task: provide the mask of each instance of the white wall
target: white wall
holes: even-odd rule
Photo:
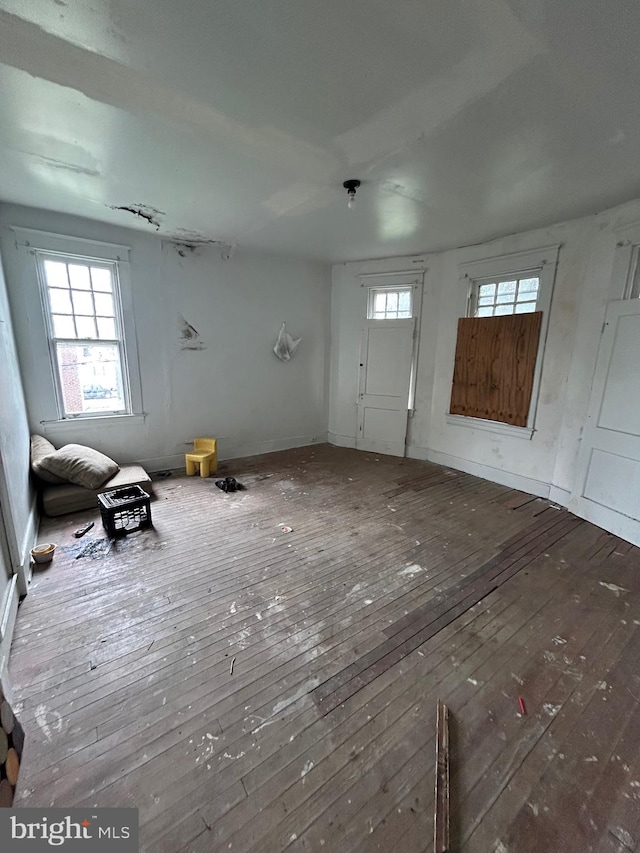
[[[3,271],[0,264],[0,504],[6,535],[10,562],[15,572],[29,560],[28,552],[32,546],[35,518],[34,495],[29,478],[29,430],[19,364]]]
[[[8,658],[18,601],[18,593],[27,593],[26,576],[30,560],[29,551],[33,544],[37,522],[35,499],[29,478],[29,429],[18,361],[2,266],[0,264],[0,677]]]
[[[622,296],[610,282],[616,241],[616,228],[640,218],[640,200],[599,215],[428,257],[420,329],[420,348],[414,417],[408,423],[408,455],[426,458],[566,503],[574,485],[575,464],[586,413],[606,303]],[[534,433],[530,440],[447,424],[458,320],[466,311],[466,284],[460,282],[458,265],[467,262],[559,243],[561,247],[553,294]],[[359,337],[361,323],[366,315],[366,296],[357,275],[394,268],[388,260],[336,265],[333,269],[332,308],[332,342],[329,435],[331,441],[348,446],[355,445]],[[409,259],[395,259],[395,268],[401,268]]]
[[[0,239],[23,376],[31,430],[47,435],[57,446],[70,442],[89,443],[121,461],[144,461],[151,470],[182,464],[183,454],[195,435],[218,436],[220,458],[230,458],[326,440],[330,275],[328,266],[238,249],[231,260],[223,260],[215,248],[203,247],[185,257],[153,235],[35,209],[4,205],[0,209]],[[30,254],[16,247],[11,225],[129,246],[134,307],[145,418],[143,423],[109,426],[73,421],[62,426],[42,424],[57,417],[38,287]],[[303,337],[294,359],[285,364],[277,359],[271,349],[283,320],[294,337]],[[180,315],[196,328],[205,347],[199,351],[184,350],[180,340]]]

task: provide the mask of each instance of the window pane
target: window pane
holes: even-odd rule
[[[112,292],[111,274],[110,270],[101,268],[91,267],[91,277],[94,291]]]
[[[97,317],[96,319],[98,330],[98,337],[102,339],[107,339],[112,340],[116,338],[115,320],[111,318]]]
[[[93,344],[57,344],[57,360],[65,414],[81,414],[89,412],[120,412],[125,410],[125,405],[119,351],[117,345]]]
[[[493,298],[495,294],[495,284],[491,283],[489,284],[483,284],[479,286],[479,296],[489,297],[489,296]]]
[[[411,293],[407,291],[408,292],[401,292],[399,295],[399,310],[406,312],[411,312]]]
[[[496,305],[494,314],[495,316],[502,315],[509,315],[514,313],[513,308],[513,304],[509,305]]]
[[[82,315],[93,315],[94,311],[93,300],[90,292],[86,292],[73,290],[72,294],[74,313]]]
[[[536,276],[536,278],[524,279],[520,280],[519,285],[519,292],[537,293],[538,288],[539,284],[539,280]]]
[[[72,314],[71,302],[69,290],[55,289],[49,289],[48,292],[52,312]]]
[[[517,298],[517,302],[533,301],[535,302],[537,296],[536,292],[526,291],[519,290]]]
[[[88,266],[82,265],[68,264],[69,276],[71,287],[84,290],[90,290],[91,286]]]
[[[93,338],[97,337],[94,317],[86,317],[76,316],[75,320],[78,336],[80,338]]]
[[[513,302],[515,298],[516,287],[516,283],[514,280],[509,282],[502,282],[498,284],[497,297],[496,302],[502,303]]]
[[[44,263],[46,280],[49,287],[68,287],[69,285],[67,275],[66,264],[47,260]]]
[[[483,317],[492,316],[493,312],[493,307],[480,307],[477,311],[477,317]]]
[[[494,301],[493,297],[491,296],[482,296],[478,298],[478,304],[481,305],[492,305]]]
[[[536,306],[534,302],[529,302],[527,303],[520,303],[516,304],[515,309],[515,313],[519,314],[522,313],[531,313],[536,310]]]
[[[57,315],[52,314],[54,336],[60,338],[77,338],[73,317]]]
[[[399,319],[397,318],[410,319],[412,316],[412,300],[413,296],[411,288],[404,288],[400,289],[394,288],[387,290],[380,289],[374,291],[372,308],[370,316],[370,319]]]
[[[110,294],[102,293],[94,293],[95,312],[96,314],[109,317],[114,317],[114,312],[113,299]]]

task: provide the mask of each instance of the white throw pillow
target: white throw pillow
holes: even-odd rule
[[[116,462],[100,452],[91,448],[76,444],[68,444],[40,460],[40,467],[50,473],[63,478],[77,485],[93,490],[100,488],[106,481],[119,471],[119,467]]]

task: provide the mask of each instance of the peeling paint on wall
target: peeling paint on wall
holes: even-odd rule
[[[210,246],[220,249],[222,259],[226,260],[230,260],[235,250],[235,245],[228,242],[207,237],[200,232],[193,230],[179,228],[174,231],[170,238],[171,243],[181,257],[186,257],[187,252],[195,253],[198,247],[205,246]]]
[[[205,345],[200,339],[200,335],[193,325],[188,322],[181,314],[178,319],[180,331],[179,339],[181,350],[190,350],[194,351],[207,349]]]
[[[168,240],[167,245],[174,249],[180,257],[185,258],[189,252],[192,254],[197,253],[198,244],[185,242],[169,241]]]

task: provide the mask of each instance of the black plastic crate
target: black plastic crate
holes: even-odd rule
[[[103,525],[108,535],[112,537],[125,535],[138,530],[152,527],[152,522],[149,496],[140,486],[134,485],[108,491],[98,495],[98,502],[102,518]]]

